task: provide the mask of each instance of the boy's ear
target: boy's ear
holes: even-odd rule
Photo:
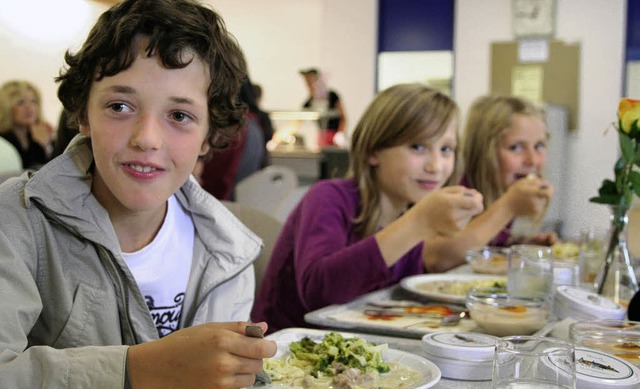
[[[78,122],[80,134],[81,133],[86,136],[89,137],[91,136],[91,132],[89,127],[87,123],[82,123],[84,122],[80,121]]]
[[[201,157],[205,155],[209,152],[210,148],[209,142],[206,140],[205,140],[202,145],[201,150],[199,156]]]

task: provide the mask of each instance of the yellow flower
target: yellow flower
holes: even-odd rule
[[[634,124],[640,117],[640,100],[636,100],[628,98],[621,99],[619,104],[618,115],[620,122],[620,130],[626,134],[630,134],[634,126]]]

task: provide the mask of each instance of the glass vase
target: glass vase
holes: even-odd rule
[[[630,256],[627,244],[626,233],[628,222],[628,209],[621,207],[612,207],[611,230],[605,258],[595,279],[594,288],[599,294],[609,298],[623,306],[628,307],[630,301],[639,288],[634,269],[631,265]]]

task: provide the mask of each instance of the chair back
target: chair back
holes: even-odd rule
[[[259,289],[262,279],[277,239],[283,224],[273,217],[257,209],[235,202],[223,201],[223,204],[245,225],[263,240],[264,249],[254,263],[254,267],[256,284],[256,294]]]
[[[23,168],[22,160],[18,151],[11,143],[4,138],[0,137],[0,173],[4,174],[7,173],[11,173],[12,174],[16,172],[21,173]]]
[[[236,202],[262,211],[270,215],[274,216],[280,204],[298,185],[298,179],[295,171],[291,168],[287,166],[277,165],[270,165],[256,172],[238,183],[235,188],[236,192]]]
[[[283,199],[275,210],[274,214],[275,218],[282,222],[284,225],[289,215],[293,210],[300,202],[310,188],[309,184],[305,186],[298,186],[285,197]]]

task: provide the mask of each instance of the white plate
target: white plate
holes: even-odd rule
[[[462,282],[485,279],[489,280],[493,279],[498,280],[504,280],[506,286],[506,277],[491,275],[467,274],[425,274],[407,277],[401,280],[400,285],[406,290],[425,297],[433,301],[463,304],[465,303],[465,296],[464,296],[427,291],[420,288],[420,286],[425,284],[442,281],[457,282],[463,281]]]
[[[417,371],[422,375],[422,379],[411,389],[425,389],[433,386],[441,380],[441,371],[435,364],[424,358],[407,352],[394,349],[386,349],[382,351],[383,360],[386,362],[395,362],[406,366]],[[307,336],[315,341],[321,341],[329,331],[316,330],[312,329],[303,331],[289,332],[284,331],[282,334],[274,333],[265,338],[276,341],[278,346],[278,350],[274,358],[281,358],[288,354],[288,348],[290,343],[294,341],[298,341]],[[352,337],[367,338],[358,334],[340,333],[347,338]],[[274,385],[254,387],[263,389],[280,388],[284,388],[284,386],[280,386]]]

